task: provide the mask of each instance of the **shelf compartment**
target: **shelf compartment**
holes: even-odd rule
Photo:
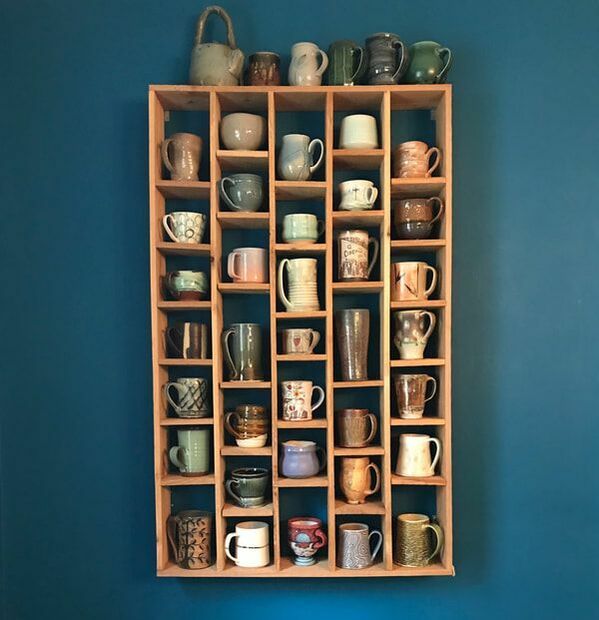
[[[332,285],[333,294],[362,294],[377,293],[383,290],[383,281],[356,281],[354,282],[333,282]]]
[[[276,360],[283,362],[315,362],[326,361],[329,357],[325,354],[280,354],[276,355]]]
[[[162,477],[160,483],[162,487],[171,486],[196,486],[215,485],[215,478],[213,473],[212,473],[201,476],[185,476],[174,474],[169,474]]]
[[[438,475],[427,477],[412,477],[400,476],[392,473],[391,480],[392,485],[403,485],[426,486],[446,486],[446,481],[444,477]]]
[[[367,501],[361,504],[350,504],[340,499],[335,499],[335,514],[342,515],[385,515],[385,508],[383,502],[379,501]]]
[[[334,211],[332,214],[333,227],[337,228],[349,226],[363,226],[370,227],[379,225],[382,223],[384,215],[382,210],[375,210],[345,211]]]
[[[446,187],[446,179],[443,177],[431,177],[427,178],[391,178],[391,193],[393,198],[428,197],[439,194]]]
[[[236,229],[268,229],[270,216],[268,212],[226,212],[222,211],[217,213],[217,219],[223,228]]]
[[[170,366],[186,367],[205,366],[212,366],[212,359],[192,359],[174,358],[172,359],[161,359],[158,361],[158,365],[167,367]]]
[[[321,475],[305,478],[288,478],[280,477],[274,481],[274,486],[287,488],[290,487],[328,487],[328,476]]]
[[[443,366],[445,365],[445,360],[441,358],[424,358],[420,359],[404,360],[393,359],[390,361],[390,365],[392,368],[413,367],[420,367]]]
[[[208,181],[181,181],[161,180],[156,182],[156,187],[166,199],[201,200],[207,200],[210,196],[210,189],[211,183]]]
[[[317,311],[301,311],[297,312],[287,311],[279,311],[275,313],[275,317],[282,320],[291,319],[302,319],[321,318],[325,318],[328,313],[324,310]]]
[[[337,389],[356,388],[364,388],[379,387],[383,387],[383,380],[365,380],[361,381],[333,381],[333,388]]]
[[[384,154],[384,149],[333,149],[333,161],[335,169],[343,169],[370,170],[379,168],[383,160]]]
[[[271,381],[225,381],[220,383],[221,389],[271,389]]]
[[[178,311],[201,310],[211,310],[211,302],[208,300],[202,300],[200,301],[164,301],[158,302],[157,307],[162,310],[169,311]]]
[[[334,447],[334,456],[364,456],[383,455],[385,452],[384,448],[380,446],[369,446],[365,447],[348,448],[338,447]]]
[[[426,417],[414,419],[406,419],[391,417],[391,426],[440,426],[445,425],[445,419],[437,417]]]
[[[391,240],[391,252],[396,253],[404,251],[432,251],[437,250],[446,246],[446,242],[445,239],[423,239],[419,240]]]
[[[222,517],[264,517],[273,516],[273,505],[271,501],[263,506],[246,508],[237,506],[229,503],[225,503],[222,510]]]
[[[275,243],[275,251],[281,254],[322,254],[326,253],[327,244],[321,243]]]
[[[446,306],[446,302],[443,300],[416,300],[414,301],[391,301],[390,306],[392,310],[403,309],[408,309],[412,308],[416,309],[421,308],[442,308]]]
[[[268,294],[270,291],[270,283],[239,282],[239,283],[234,282],[230,283],[218,283],[218,290],[223,294]]]
[[[166,418],[160,421],[160,425],[164,427],[169,427],[186,426],[213,425],[215,419],[211,417],[206,418]]]
[[[278,419],[277,422],[277,427],[280,429],[292,429],[327,428],[327,420],[325,419],[299,420],[295,421],[283,420]]]
[[[237,172],[264,170],[268,169],[268,150],[258,150],[254,151],[248,150],[217,150],[217,158],[221,166],[225,170],[233,170]]]
[[[193,256],[210,256],[211,247],[210,244],[205,244],[164,242],[160,242],[156,244],[156,248],[164,255]]]
[[[272,446],[259,447],[247,448],[236,446],[223,446],[221,449],[221,456],[272,456]]]
[[[326,193],[327,185],[325,181],[285,181],[279,180],[275,182],[275,195],[277,200],[285,200],[320,199],[324,199]]]

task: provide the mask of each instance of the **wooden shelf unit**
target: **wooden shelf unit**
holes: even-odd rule
[[[229,87],[151,86],[149,91],[151,304],[157,575],[163,577],[409,577],[453,574],[451,444],[451,322],[452,196],[451,85],[414,86],[313,87]],[[223,376],[223,357],[220,344],[224,303],[236,303],[236,296],[260,293],[269,297],[270,316],[263,319],[270,332],[269,381],[236,383]],[[380,309],[380,375],[367,381],[347,382],[336,380],[333,323],[334,300],[340,296],[357,294],[377,295]],[[214,512],[213,553],[216,562],[206,570],[179,569],[169,555],[166,529],[171,507],[171,494],[181,485],[213,488],[214,506],[196,506]],[[408,485],[424,486],[436,495],[436,516],[445,533],[445,548],[437,563],[417,569],[393,564],[393,520],[402,510],[392,496]],[[322,180],[295,182],[277,180],[275,154],[277,112],[319,111],[324,116],[324,136],[325,151]],[[391,179],[392,114],[417,109],[431,111],[435,120],[436,144],[444,153],[438,176],[430,179]],[[170,111],[198,112],[209,116],[209,135],[203,135],[203,158],[209,161],[209,177],[196,182],[176,182],[163,178],[160,150]],[[287,488],[303,493],[326,493],[328,544],[313,567],[294,566],[284,540],[287,525],[279,519]],[[272,416],[271,442],[265,448],[244,450],[226,443],[223,423],[225,392],[242,390],[269,390]],[[222,238],[228,229],[260,228],[268,231],[270,268],[268,285],[235,285],[225,281],[222,271]],[[279,420],[279,364],[317,362],[308,368],[325,368],[325,402],[314,421],[294,422]],[[380,273],[373,282],[336,284],[333,264],[335,228],[375,227],[380,233]],[[279,259],[288,256],[317,256],[324,271],[325,290],[320,292],[320,312],[283,312],[277,299],[276,274]],[[361,451],[336,448],[334,426],[335,397],[340,391],[358,399],[363,388],[379,394],[379,442]],[[441,285],[435,300],[418,304],[390,302],[391,256],[402,252],[435,252]],[[437,349],[424,360],[397,361],[391,338],[393,310],[418,307],[437,309]],[[271,458],[272,478],[271,499],[264,507],[245,509],[233,506],[225,496],[224,486],[227,458]],[[189,366],[212,378],[212,417],[199,420],[168,418],[161,389],[173,371],[181,372]],[[354,572],[336,567],[337,518],[360,520],[361,516],[379,519],[384,543],[374,566]],[[405,478],[395,475],[391,453],[402,427],[422,427],[421,432],[433,433],[444,443],[438,474],[430,478]],[[211,359],[198,362],[166,359],[163,336],[170,312],[198,312],[199,318],[209,315],[212,330]],[[279,477],[279,431],[290,437],[294,429],[318,429],[327,455],[326,473],[302,481]],[[255,570],[236,567],[224,556],[224,540],[233,520],[265,518],[271,523],[271,565]],[[435,372],[439,386],[434,409],[421,420],[401,420],[392,413],[392,375],[400,369],[421,366],[424,372]],[[446,204],[438,238],[413,241],[396,240],[392,226],[391,201],[403,198],[441,196]],[[212,428],[214,444],[212,470],[205,476],[182,476],[165,464],[171,432],[195,423]],[[322,241],[310,247],[277,242],[276,204],[282,200],[315,200],[324,202],[325,230]],[[209,258],[210,289],[207,301],[179,302],[164,299],[160,284],[171,256]],[[174,244],[164,238],[161,222],[168,199],[209,201],[209,243],[194,245]],[[381,491],[365,504],[353,506],[343,501],[336,480],[336,460],[353,453],[369,455],[382,466]],[[217,182],[226,174],[258,169],[268,179],[264,211],[253,213],[233,213],[221,208]],[[379,196],[375,210],[359,212],[336,211],[333,172],[338,169],[379,171]],[[219,127],[222,115],[234,111],[253,111],[267,118],[268,140],[261,152],[220,150]],[[370,109],[378,116],[382,148],[359,151],[337,149],[334,143],[336,112],[348,113]],[[323,341],[315,357],[282,355],[278,350],[277,331],[302,320],[321,322]]]

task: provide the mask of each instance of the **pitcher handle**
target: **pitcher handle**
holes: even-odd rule
[[[310,166],[309,170],[311,174],[319,168],[322,162],[324,155],[324,145],[321,139],[313,139],[310,143],[308,147],[308,152],[312,157],[313,161],[313,154],[316,146],[319,145],[321,150],[320,155],[316,163]]]
[[[434,153],[436,156],[434,164],[430,166],[425,175],[426,178],[431,177],[433,172],[437,169],[441,161],[441,151],[436,147],[431,147],[426,153],[425,157],[426,157],[428,162]]]
[[[409,62],[409,54],[408,50],[403,42],[398,39],[395,44],[396,49],[398,53],[397,55],[399,60],[401,53],[401,58],[398,63],[398,68],[394,74],[393,73],[392,80],[395,82],[405,71]]]
[[[440,552],[444,544],[444,534],[442,528],[438,524],[434,523],[429,523],[424,525],[424,529],[430,529],[434,532],[437,542],[434,550],[426,560],[427,564]]]
[[[280,299],[287,310],[292,310],[292,305],[286,295],[284,290],[283,273],[285,264],[289,264],[289,259],[285,258],[281,260],[279,265],[278,272],[277,286]]]
[[[318,52],[321,56],[322,61],[320,67],[315,71],[316,75],[321,76],[323,75],[327,68],[329,63],[328,56],[323,50],[319,49]]]
[[[439,73],[436,78],[436,83],[441,83],[445,80],[447,72],[448,72],[452,64],[452,54],[450,49],[446,47],[442,47],[436,51],[437,54],[440,58],[443,54],[446,56],[445,65]]]
[[[171,174],[175,174],[175,170],[170,161],[168,151],[168,147],[173,140],[173,138],[167,138],[162,142],[161,147],[161,157],[164,164]]]
[[[309,353],[312,353],[313,351],[316,347],[320,340],[320,334],[318,331],[311,329],[311,342],[309,346]]]
[[[382,545],[383,538],[382,533],[378,530],[373,530],[368,534],[368,539],[369,543],[372,536],[377,534],[378,538],[378,542],[375,545],[375,547],[371,554],[370,561],[373,562],[380,549]]]
[[[228,255],[227,262],[227,272],[229,277],[233,280],[239,280],[241,279],[240,275],[235,272],[235,257],[241,256],[239,252],[233,251]]]
[[[312,391],[311,398],[315,391],[317,391],[320,393],[320,397],[316,403],[315,404],[311,406],[311,411],[313,412],[321,406],[324,401],[325,397],[325,393],[322,387],[318,386],[313,386]]]
[[[240,434],[235,430],[231,424],[230,420],[234,416],[238,418],[237,412],[234,411],[226,413],[224,420],[224,425],[226,429],[233,437],[237,439],[241,438]]]
[[[174,558],[177,563],[180,563],[181,559],[178,552],[178,546],[176,540],[175,542],[176,533],[177,517],[172,515],[167,518],[167,536]]]
[[[438,207],[438,211],[437,213],[430,222],[431,225],[435,223],[442,215],[444,211],[444,205],[442,200],[438,197],[430,197],[427,202],[430,204],[433,203],[437,203]]]
[[[425,267],[425,271],[430,271],[432,274],[432,278],[430,286],[426,289],[425,293],[425,297],[428,298],[431,293],[435,290],[437,284],[438,274],[437,269],[436,269],[430,265],[426,264]]]
[[[425,403],[429,401],[435,396],[437,389],[437,381],[435,377],[430,376],[426,378],[426,384],[428,384],[429,380],[433,385],[433,389],[431,393],[427,398],[426,396],[424,401]],[[425,389],[426,391],[426,387],[425,385]]]
[[[215,5],[211,5],[204,10],[198,19],[196,29],[195,43],[198,44],[202,43],[205,27],[208,17],[212,14],[218,15],[224,22],[227,30],[227,41],[229,46],[233,49],[237,47],[232,23],[231,19],[227,12],[222,7]]]
[[[236,380],[240,374],[235,367],[231,354],[229,347],[228,340],[230,336],[234,333],[234,328],[229,328],[224,331],[221,337],[221,342],[223,350],[225,354],[225,361],[228,367],[231,374],[231,379]]]
[[[365,470],[371,469],[374,473],[376,482],[373,488],[366,490],[366,495],[368,496],[373,494],[377,492],[380,488],[381,480],[381,476],[379,467],[374,463],[369,463]]]
[[[379,254],[379,247],[380,249],[379,241],[373,237],[369,237],[368,242],[369,245],[372,244],[374,248],[373,255],[368,267],[367,272],[367,277],[369,278],[373,269]]]
[[[235,538],[240,536],[235,532],[233,532],[228,534],[227,535],[225,539],[224,545],[226,556],[234,562],[237,563],[237,558],[231,554],[230,549],[230,544],[234,537]]]
[[[436,446],[436,453],[431,464],[431,475],[434,475],[435,469],[441,455],[441,443],[439,439],[435,437],[430,437],[428,441]]]
[[[354,74],[350,77],[350,81],[352,82],[356,81],[361,74],[364,67],[365,53],[364,48],[360,46],[357,46],[353,48],[352,52],[359,53],[359,59],[357,68]]]
[[[187,470],[187,465],[185,462],[185,456],[187,453],[187,449],[181,446],[172,446],[169,451],[169,458],[172,463],[181,470]],[[181,452],[184,456],[183,461],[178,457]]]
[[[175,243],[179,243],[179,241],[175,235],[170,227],[169,223],[173,218],[172,214],[165,214],[162,220],[163,227],[169,238]]]
[[[235,480],[230,479],[225,482],[225,487],[226,491],[237,503],[241,505],[242,501],[240,496],[232,490],[233,485],[238,484]]]
[[[423,337],[423,341],[427,341],[430,337],[435,327],[436,323],[436,315],[429,311],[421,311],[421,315],[422,314],[429,317],[430,323],[429,327]]]
[[[374,438],[377,432],[378,428],[378,421],[376,416],[369,412],[367,416],[371,424],[371,430],[365,442],[368,445]]]
[[[323,530],[319,529],[317,529],[314,533],[314,534],[319,540],[315,543],[314,544],[314,549],[319,549],[325,546],[327,542],[327,537]]]
[[[325,468],[327,463],[326,453],[325,451],[322,447],[318,446],[316,448],[317,456],[319,453],[322,457],[322,462],[319,466],[319,472],[317,473],[321,473]]]
[[[239,211],[240,207],[234,203],[226,192],[225,188],[225,184],[229,183],[234,186],[235,182],[232,178],[224,176],[218,183],[219,189],[219,193],[221,197],[229,208],[234,211]]]

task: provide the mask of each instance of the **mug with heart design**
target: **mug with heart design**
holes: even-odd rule
[[[435,475],[435,468],[441,456],[441,443],[439,439],[425,434],[405,433],[400,435],[399,440],[399,449],[395,473],[400,476],[411,477],[430,477]],[[431,455],[431,444],[436,445],[436,452],[433,459]]]
[[[395,328],[394,343],[399,353],[401,359],[422,359],[424,356],[424,352],[429,339],[436,325],[436,317],[432,312],[420,309],[410,310],[394,312]],[[425,329],[425,319],[429,320],[429,326]]]
[[[290,380],[281,382],[282,398],[282,420],[308,420],[312,419],[312,413],[321,406],[325,398],[324,390],[319,386],[314,386],[311,381]],[[313,396],[316,391],[319,395],[317,401],[312,405]]]
[[[392,263],[391,301],[414,301],[427,300],[436,287],[438,276],[437,270],[433,267],[422,261],[403,261]],[[431,272],[431,283],[427,287],[427,274]]]
[[[177,211],[165,215],[162,221],[163,227],[169,238],[176,243],[193,243],[197,244],[201,243],[205,231],[207,219],[205,215],[197,212]]]
[[[431,177],[433,172],[438,168],[441,162],[441,152],[439,148],[435,147],[429,148],[425,142],[417,141],[410,141],[399,144],[394,151],[393,164],[393,173],[394,177],[403,178],[426,178]],[[433,164],[430,163],[434,154],[436,156]]]
[[[293,354],[312,354],[320,339],[320,333],[314,329],[308,328],[291,328],[289,329],[284,329],[282,333],[282,345],[283,353],[288,355]]]

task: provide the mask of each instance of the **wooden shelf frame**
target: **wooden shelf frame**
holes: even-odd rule
[[[453,555],[451,452],[451,316],[452,202],[451,85],[400,86],[371,87],[225,87],[151,86],[149,94],[150,184],[150,256],[157,569],[159,577],[398,577],[454,574]],[[438,349],[427,360],[406,364],[397,361],[391,343],[391,312],[400,308],[420,306],[390,302],[390,266],[393,253],[434,250],[442,276],[437,298],[422,305],[443,309],[438,314]],[[382,479],[380,498],[355,508],[340,500],[334,460],[350,452],[335,448],[334,412],[336,391],[354,388],[378,390],[380,401],[380,442],[363,452],[381,463]],[[193,420],[168,418],[161,391],[171,372],[196,365],[212,382],[213,416],[197,422],[213,430],[213,468],[207,476],[184,477],[164,464],[172,432],[193,424]],[[237,384],[223,377],[223,360],[220,346],[224,295],[268,294],[270,307],[270,382]],[[335,382],[335,351],[333,331],[334,296],[359,293],[378,296],[380,315],[380,376],[366,383]],[[214,534],[215,564],[202,572],[179,569],[169,557],[166,529],[173,488],[203,484],[214,489]],[[392,497],[406,485],[428,486],[436,495],[438,519],[445,532],[445,547],[439,564],[413,569],[393,565],[393,519],[402,509]],[[320,111],[324,116],[324,180],[293,183],[276,179],[275,149],[277,112]],[[326,553],[320,553],[315,567],[302,568],[294,566],[280,540],[286,524],[280,522],[280,505],[288,488],[326,490],[329,544]],[[392,115],[402,110],[429,109],[435,118],[436,144],[444,152],[438,178],[409,180],[391,178]],[[197,182],[173,182],[163,177],[160,151],[170,110],[199,111],[210,116],[209,136],[204,136],[204,155],[210,161],[210,179]],[[223,423],[225,391],[259,388],[270,391],[272,429],[270,445],[262,449],[245,451],[226,444]],[[297,425],[279,420],[279,364],[317,362],[325,366],[325,403],[318,419]],[[269,285],[233,285],[222,280],[222,241],[224,229],[248,227],[269,230]],[[380,231],[380,281],[353,285],[335,284],[333,270],[334,228],[372,226]],[[325,291],[320,291],[321,311],[317,313],[284,313],[278,307],[276,285],[277,261],[288,254],[320,257],[319,268],[325,268]],[[360,572],[336,568],[336,533],[339,517],[370,515],[379,517],[384,538],[383,552],[374,566]],[[402,426],[427,426],[443,442],[443,454],[437,475],[430,479],[401,479],[393,474],[392,447]],[[232,505],[225,499],[224,486],[227,457],[272,458],[272,500],[264,507],[246,510]],[[326,474],[301,482],[278,477],[279,431],[284,430],[287,438],[293,429],[318,429],[328,456]],[[392,374],[410,366],[423,366],[423,371],[434,370],[439,382],[437,411],[426,411],[429,417],[415,423],[392,416]],[[237,568],[224,557],[224,538],[234,519],[267,517],[272,524],[271,565],[256,571]],[[275,206],[278,200],[315,200],[325,201],[325,241],[310,248],[277,243]],[[209,312],[212,331],[212,360],[170,361],[164,349],[163,335],[170,311],[198,312],[201,318]],[[446,202],[438,240],[396,241],[392,235],[391,202],[397,198],[436,195]],[[210,299],[199,302],[172,302],[162,298],[160,280],[170,256],[210,257]],[[164,240],[161,224],[168,199],[209,200],[210,243],[187,247]],[[357,214],[334,211],[334,170],[344,168],[379,170],[380,211]],[[236,214],[221,210],[217,183],[226,173],[260,169],[268,176],[267,212]],[[371,152],[343,152],[334,145],[335,113],[371,108],[380,118],[381,148]],[[235,111],[255,111],[267,117],[267,147],[259,152],[235,152],[220,150],[219,131],[222,114]],[[289,320],[316,319],[324,323],[323,351],[311,360],[278,355],[277,333]]]

